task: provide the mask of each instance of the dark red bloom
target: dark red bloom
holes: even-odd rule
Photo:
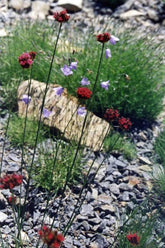
[[[125,130],[129,130],[131,128],[132,124],[130,120],[128,119],[130,118],[121,117],[118,121],[118,123],[120,127],[121,128]]]
[[[8,200],[9,204],[15,204],[16,202],[16,197],[15,197],[11,195],[12,196],[8,197]]]
[[[37,53],[33,51],[29,52],[29,54],[32,60],[34,60],[36,56]]]
[[[111,35],[108,33],[102,33],[104,34],[100,34],[95,37],[97,37],[97,41],[102,42],[100,43],[104,43],[110,40]]]
[[[20,64],[23,68],[30,68],[31,64],[33,63],[33,59],[31,57],[29,53],[24,53],[20,55],[18,59]]]
[[[91,97],[92,93],[88,88],[84,87],[79,87],[77,90],[77,91],[78,98],[85,99],[89,99]]]
[[[0,189],[11,189],[15,187],[15,186],[19,186],[22,182],[23,180],[23,176],[18,174],[13,174],[15,173],[6,175],[2,178],[0,178]]]
[[[112,109],[107,109],[104,115],[104,118],[109,122],[115,121],[119,118],[119,114],[118,110],[113,109],[111,108]]]
[[[136,235],[138,234],[134,233],[132,234],[128,234],[126,237],[131,244],[135,246],[136,245],[138,245],[140,241],[140,237]]]
[[[60,233],[58,234],[57,230],[50,230],[52,229],[44,225],[40,231],[38,232],[40,237],[41,239],[42,237],[43,242],[49,246],[51,248],[59,248],[61,244],[64,240],[64,236],[61,234]]]
[[[61,23],[63,22],[67,22],[69,20],[70,16],[68,15],[66,10],[64,10],[60,12],[55,12],[53,18],[54,16],[55,20]]]

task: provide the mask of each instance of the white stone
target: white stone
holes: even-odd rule
[[[14,9],[18,11],[19,10],[23,9],[24,3],[24,1],[22,0],[12,0],[9,2],[9,6]]]
[[[36,1],[32,2],[32,10],[29,14],[29,16],[33,19],[45,19],[48,14],[49,14],[49,10],[50,8],[49,3],[48,3],[41,1]]]
[[[21,239],[24,245],[25,244],[26,244],[30,242],[30,240],[28,236],[25,232],[21,230],[20,235],[21,235]]]
[[[7,33],[5,29],[0,29],[0,37],[6,37],[7,35]]]
[[[150,164],[152,164],[149,160],[148,158],[140,156],[138,156],[138,157],[140,161],[145,163],[146,164],[152,165]]]
[[[29,0],[24,0],[23,7],[25,9],[32,7],[31,6],[31,1]]]
[[[84,1],[80,0],[59,0],[58,3],[58,5],[62,7],[67,9],[69,11],[74,11],[72,12],[80,11],[82,8],[82,2]]]
[[[130,10],[126,12],[125,12],[120,15],[120,17],[122,20],[126,20],[133,17],[141,16],[145,16],[146,14],[147,13],[135,10]]]
[[[153,9],[148,9],[147,13],[150,19],[156,21],[160,20],[159,19],[157,11]]]
[[[0,213],[0,223],[2,223],[6,220],[7,220],[8,217],[5,213],[1,212]]]

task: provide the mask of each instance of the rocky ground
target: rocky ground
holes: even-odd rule
[[[65,240],[63,247],[70,248],[100,248],[113,247],[113,243],[117,227],[123,224],[123,219],[127,218],[125,210],[132,211],[137,205],[141,204],[152,188],[152,170],[154,162],[153,144],[157,135],[162,128],[162,124],[159,120],[151,127],[146,127],[142,130],[134,129],[130,135],[137,149],[137,157],[131,161],[127,161],[121,154],[108,156],[104,153],[95,154],[86,149],[86,156],[88,159],[84,169],[89,167],[92,160],[96,158],[94,166],[90,173],[91,179],[91,183],[88,187],[85,200]],[[160,42],[164,40],[165,34],[165,6],[161,0],[129,0],[123,5],[114,10],[90,0],[84,0],[81,11],[71,13],[71,17],[75,20],[77,25],[85,32],[95,19],[95,32],[104,26],[109,19],[115,23],[122,23],[124,30],[132,26],[137,27],[143,31],[155,33],[156,37]],[[0,5],[0,36],[7,35],[6,25],[13,25],[15,21],[29,18],[32,20],[36,18],[38,14],[38,9],[34,7],[33,2],[39,2],[39,7],[44,2],[43,11],[40,7],[40,18],[51,20],[53,12],[59,9],[58,2],[50,0],[48,1],[13,1],[1,0]],[[39,189],[32,187],[29,196],[29,206],[25,224],[22,233],[25,247],[35,247],[37,239],[37,232],[40,228],[40,222],[43,215],[46,202],[45,192]],[[11,206],[9,206],[7,199],[10,194],[8,190],[1,190],[0,195],[0,222],[2,237],[9,243],[11,247],[14,247],[12,235],[14,234],[15,228]],[[62,207],[55,221],[55,226],[63,228],[69,219],[79,194],[81,184],[72,189],[68,189],[65,197],[62,202]],[[11,146],[10,142],[6,139],[6,143],[2,166],[3,172],[19,172],[20,168],[20,163],[21,151]],[[45,220],[46,225],[51,223],[56,212],[59,199],[57,198],[50,202],[49,212]],[[7,116],[0,118],[0,152],[2,152],[5,137],[4,136],[3,124],[5,123]],[[165,231],[165,223],[158,219],[158,227],[153,233],[153,237]],[[96,177],[94,177],[96,169],[100,163],[106,156],[106,158]],[[21,197],[24,197],[26,181],[25,176]],[[157,247],[165,248],[163,239]],[[14,193],[19,196],[19,187],[15,187]],[[29,150],[29,157],[33,151]],[[153,209],[158,207],[154,204]],[[17,6],[13,5],[18,2]]]

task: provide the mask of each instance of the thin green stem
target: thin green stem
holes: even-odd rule
[[[38,139],[41,123],[42,114],[46,97],[46,96],[48,89],[48,85],[52,69],[53,64],[56,51],[59,38],[60,33],[61,31],[62,23],[60,23],[59,29],[57,37],[55,44],[53,53],[50,65],[47,79],[46,84],[45,90],[41,106],[41,109],[39,119],[37,132],[35,142],[33,154],[31,164],[29,170],[29,176],[27,181],[25,197],[24,204],[23,203],[24,213],[25,213],[26,210],[25,209],[26,204],[29,192],[29,188],[30,184],[32,170],[35,156],[36,152],[37,145]],[[21,222],[21,226],[22,226],[24,219],[24,215],[23,213],[23,217]]]

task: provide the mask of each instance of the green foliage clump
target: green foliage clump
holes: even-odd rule
[[[7,132],[8,137],[12,145],[17,147],[21,147],[23,144],[23,139],[25,124],[25,118],[23,118],[19,117],[14,114],[11,118],[9,124],[9,126]],[[38,122],[33,120],[27,119],[26,122],[26,127],[25,131],[24,144],[25,146],[34,147],[35,143],[36,136],[38,127]],[[42,127],[39,132],[38,138],[38,142],[40,142],[45,139],[45,138],[49,132],[48,128],[44,127]]]
[[[159,214],[156,210],[152,212],[152,204],[146,199],[139,205],[135,208],[133,209],[131,213],[127,213],[127,219],[123,219],[123,224],[119,227],[117,239],[117,243],[114,248],[130,248],[133,246],[132,245],[128,240],[126,236],[131,233],[132,234],[136,233],[138,237],[140,237],[139,243],[136,247],[143,248],[153,248],[158,247],[158,244],[161,243],[161,238],[163,238],[163,234],[162,237],[161,237],[157,235],[154,236],[153,234],[157,228],[159,224],[157,221]]]
[[[165,91],[164,83],[163,82],[165,75],[163,60],[164,51],[162,46],[154,41],[154,37],[138,37],[138,33],[133,30],[118,34],[117,27],[114,27],[114,35],[118,36],[120,40],[117,44],[113,46],[108,42],[105,44],[105,48],[111,48],[112,57],[108,59],[103,58],[94,96],[90,105],[89,109],[98,116],[103,117],[106,109],[112,107],[117,110],[125,117],[129,117],[133,124],[142,123],[143,120],[150,122],[154,121],[162,109],[162,101]],[[30,25],[22,24],[14,30],[11,38],[2,39],[2,50],[0,56],[1,67],[0,68],[0,78],[5,94],[4,93],[6,106],[12,108],[16,105],[15,93],[12,96],[12,92],[16,92],[18,86],[21,81],[29,78],[29,70],[22,69],[18,62],[18,56],[24,52],[36,51],[37,55],[32,68],[32,78],[42,82],[46,82],[49,69],[49,65],[53,48],[53,44],[56,37],[57,27],[56,25],[54,34],[51,26],[44,23],[35,23]],[[76,89],[82,85],[80,84],[82,77],[87,77],[91,84],[88,86],[91,90],[95,82],[98,64],[98,60],[101,50],[101,45],[91,33],[85,36],[77,30],[72,33],[68,37],[67,27],[65,31],[65,36],[61,36],[57,49],[55,59],[50,77],[50,83],[54,83],[59,84],[66,88],[70,94],[76,96]],[[68,65],[74,61],[78,61],[77,71],[74,71],[72,75],[68,77],[64,76],[60,69],[64,64]],[[110,80],[110,85],[108,90],[102,89],[99,82]],[[74,32],[76,32],[77,39],[73,40],[75,36]],[[129,77],[125,77],[126,73]]]
[[[40,149],[38,161],[34,169],[33,174],[33,178],[36,185],[50,191],[52,190],[56,192],[61,189],[62,189],[65,183],[67,177],[67,181],[69,185],[75,185],[82,176],[81,173],[82,164],[81,159],[81,150],[79,150],[79,153],[75,163],[70,173],[70,171],[75,153],[75,149],[76,147],[71,145],[71,144],[64,143],[60,141],[56,141],[56,147],[52,150],[44,149],[41,145]]]
[[[109,134],[106,138],[104,142],[104,147],[107,152],[110,151],[114,152],[116,151],[118,153],[122,153],[126,159],[130,160],[136,157],[136,149],[134,144],[133,144],[119,133],[116,132],[116,133]]]
[[[158,157],[157,158],[157,162],[158,162],[163,165],[164,169],[165,167],[165,130],[163,130],[156,139],[155,141],[154,148],[155,151]]]

